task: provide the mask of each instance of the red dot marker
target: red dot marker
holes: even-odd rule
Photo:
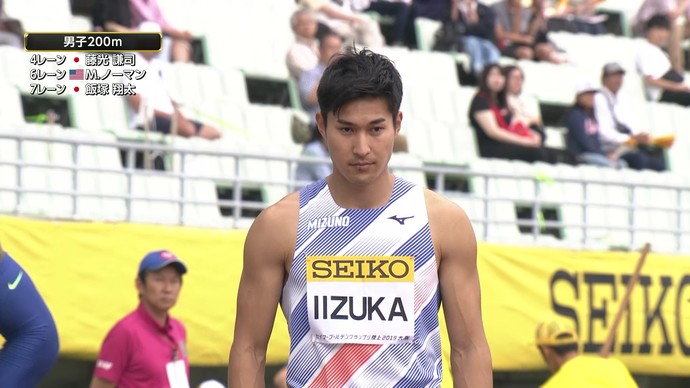
[[[77,57],[75,57],[74,60],[74,62],[79,62],[79,58]]]
[[[74,91],[77,92],[79,92],[80,88],[79,90],[79,87],[74,87]]]

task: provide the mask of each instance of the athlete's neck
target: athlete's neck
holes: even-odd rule
[[[150,315],[154,320],[157,323],[162,327],[166,325],[168,318],[168,312],[157,309],[145,302],[143,302],[143,304],[145,308]]]
[[[334,172],[327,180],[330,193],[335,203],[342,208],[351,209],[371,209],[385,206],[389,201],[392,194],[395,178],[392,174],[388,173],[383,174],[374,181],[361,184],[354,184],[348,181],[338,174]]]

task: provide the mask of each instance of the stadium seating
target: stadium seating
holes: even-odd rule
[[[67,98],[71,128],[25,124],[21,95],[29,94],[29,56],[22,50],[0,46],[0,176],[0,212],[42,217],[110,221],[124,221],[212,227],[249,227],[253,219],[237,214],[222,216],[219,206],[235,208],[247,205],[219,199],[218,188],[252,189],[261,193],[261,207],[274,202],[296,188],[292,181],[301,145],[294,143],[289,132],[293,109],[249,102],[246,77],[290,82],[284,63],[285,51],[293,39],[289,19],[296,6],[291,0],[204,1],[192,7],[180,0],[159,0],[169,20],[203,39],[206,64],[168,64],[162,70],[169,92],[188,117],[220,127],[224,135],[218,142],[141,133],[130,128],[130,113],[124,98],[71,95]],[[688,238],[677,238],[690,232],[690,180],[686,166],[690,160],[690,138],[685,127],[690,120],[689,110],[673,105],[646,101],[642,81],[635,71],[635,51],[640,39],[610,36],[592,36],[561,32],[551,34],[553,41],[568,53],[570,63],[562,66],[501,58],[501,63],[517,63],[526,73],[525,93],[534,96],[539,103],[562,106],[572,105],[574,85],[580,80],[599,81],[602,64],[615,60],[628,70],[623,91],[635,108],[637,125],[655,135],[676,133],[676,142],[667,155],[672,172],[664,173],[608,170],[585,166],[576,167],[479,158],[474,133],[469,127],[467,112],[476,88],[460,85],[458,64],[467,70],[468,58],[465,54],[432,52],[433,36],[440,23],[430,20],[416,19],[420,50],[384,46],[380,51],[394,61],[404,80],[402,132],[408,136],[410,153],[392,155],[391,171],[426,186],[428,172],[438,167],[469,178],[469,192],[447,191],[442,192],[466,210],[480,239],[548,246],[604,248],[612,247],[633,248],[654,239],[656,249],[672,252],[690,248]],[[32,1],[6,0],[7,13],[22,20],[27,30],[84,30],[91,26],[86,19],[72,16],[67,0],[57,0],[34,8]],[[557,209],[562,226],[563,239],[542,235],[520,234],[517,208],[535,206]],[[124,169],[120,151],[145,141],[169,147],[162,152],[167,162],[167,172]],[[640,1],[607,0],[600,9],[622,15],[626,24]],[[547,145],[563,149],[565,128],[547,127]],[[36,135],[42,140],[21,140]]]

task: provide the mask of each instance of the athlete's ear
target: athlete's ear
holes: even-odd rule
[[[396,135],[400,133],[403,116],[403,115],[402,111],[398,111],[395,124],[395,131]]]
[[[326,121],[324,117],[322,115],[320,111],[318,111],[315,115],[317,126],[317,128],[321,135],[324,140],[326,137],[325,135],[326,131]]]

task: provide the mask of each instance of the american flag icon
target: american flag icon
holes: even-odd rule
[[[84,80],[84,70],[82,69],[70,69],[69,72],[69,80]]]

